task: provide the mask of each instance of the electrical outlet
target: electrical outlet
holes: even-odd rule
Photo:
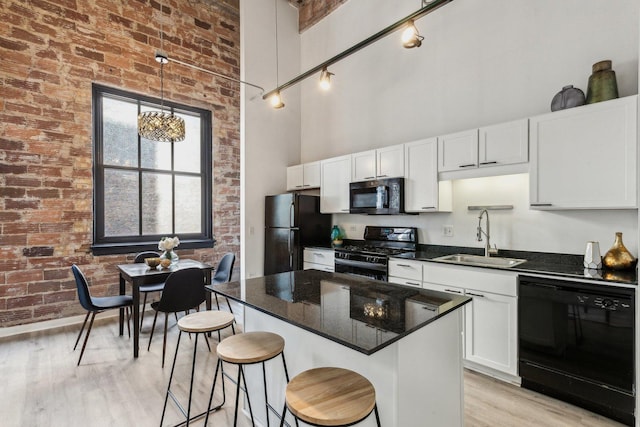
[[[453,225],[447,225],[443,226],[443,235],[449,237],[453,237],[454,233],[454,230]]]

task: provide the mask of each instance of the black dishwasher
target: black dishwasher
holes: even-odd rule
[[[634,425],[635,392],[634,355],[635,289],[602,284],[519,276],[518,316],[519,344],[519,372],[523,387],[543,393],[577,405],[630,425]]]

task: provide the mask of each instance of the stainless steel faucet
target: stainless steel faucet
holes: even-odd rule
[[[485,252],[484,256],[488,257],[492,254],[497,254],[498,252],[497,247],[492,248],[490,242],[490,225],[489,214],[487,210],[483,209],[478,217],[479,219],[477,230],[477,241],[483,241],[482,235],[486,236],[485,248]],[[485,213],[486,215],[486,233],[481,226],[482,218]]]

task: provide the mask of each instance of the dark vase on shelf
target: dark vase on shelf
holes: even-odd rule
[[[592,65],[592,74],[589,78],[586,99],[587,104],[595,103],[612,99],[618,98],[618,92],[615,72],[612,69],[612,60],[603,60]]]
[[[556,111],[583,105],[585,104],[585,96],[583,91],[578,88],[574,88],[573,85],[568,85],[563,87],[561,91],[556,94],[553,98],[551,104],[551,111]]]

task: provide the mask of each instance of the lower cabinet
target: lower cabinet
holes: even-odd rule
[[[334,265],[335,258],[333,249],[327,249],[305,248],[303,256],[303,270],[314,269],[331,272],[335,272],[335,263]]]

